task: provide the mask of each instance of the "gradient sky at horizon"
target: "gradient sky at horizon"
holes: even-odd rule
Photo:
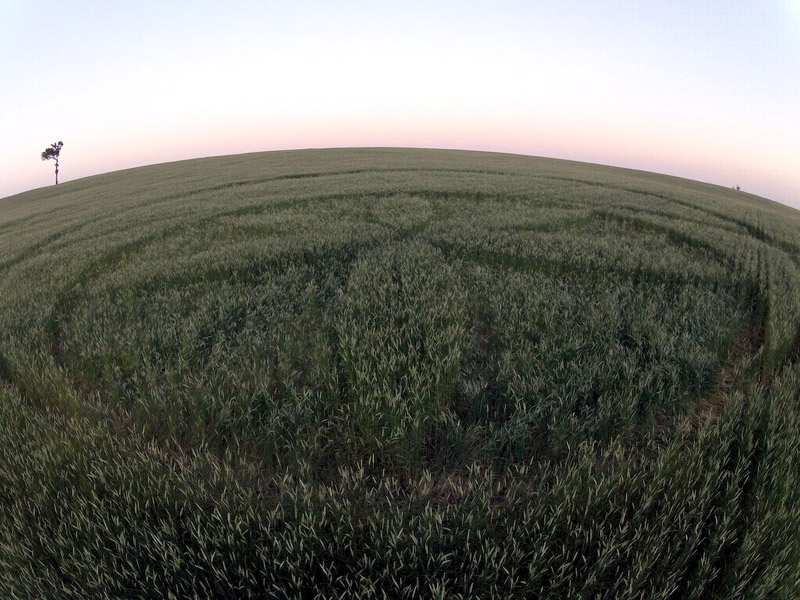
[[[133,166],[205,156],[307,147],[400,146],[476,149],[556,157],[656,171],[742,189],[800,208],[800,0],[553,1],[440,2],[294,1],[259,2],[83,1],[0,0],[0,197],[53,183],[53,164],[40,161],[39,155],[53,141],[64,140],[59,181]]]

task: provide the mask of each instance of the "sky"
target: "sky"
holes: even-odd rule
[[[52,184],[55,165],[39,160],[42,150],[61,139],[60,182],[118,169],[182,159],[257,151],[318,147],[385,146],[452,148],[507,152],[593,162],[665,173],[741,189],[800,208],[800,0],[597,0],[394,1],[149,1],[0,0],[0,197]]]

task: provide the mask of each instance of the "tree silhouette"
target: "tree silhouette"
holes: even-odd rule
[[[63,141],[59,141],[56,143],[54,143],[44,151],[42,152],[41,157],[42,161],[54,159],[55,161],[55,184],[58,185],[59,160],[60,152],[63,145]]]

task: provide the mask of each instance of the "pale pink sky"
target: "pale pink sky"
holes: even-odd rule
[[[52,142],[63,140],[61,182],[114,169],[193,157],[304,147],[382,146],[447,147],[541,155],[644,169],[733,186],[800,208],[800,0],[737,2],[714,0],[655,2],[636,0],[591,1],[409,2],[308,1],[280,2],[46,2],[38,0],[0,0],[0,197],[52,183],[53,165],[39,161],[39,153]]]

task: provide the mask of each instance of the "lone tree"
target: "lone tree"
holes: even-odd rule
[[[54,159],[55,161],[55,184],[58,184],[58,170],[60,152],[63,146],[63,142],[61,141],[56,142],[58,143],[54,143],[44,151],[42,152],[41,157],[42,161]]]

